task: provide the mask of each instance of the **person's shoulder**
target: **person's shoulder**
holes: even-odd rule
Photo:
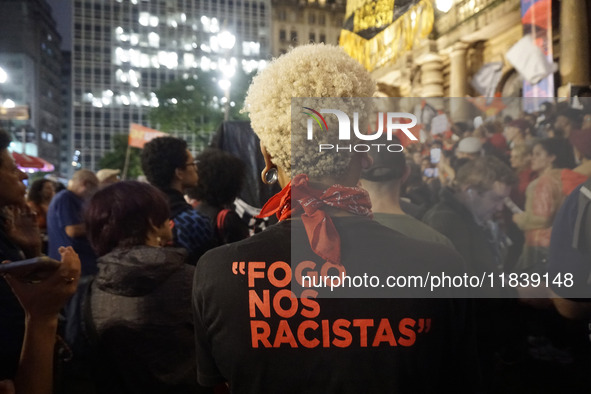
[[[212,229],[212,224],[210,218],[200,213],[191,207],[189,206],[185,209],[184,209],[178,213],[172,218],[175,223],[175,226],[179,226],[187,228],[197,228]]]
[[[53,206],[59,206],[69,204],[75,204],[83,201],[72,192],[66,189],[64,189],[56,194],[52,199],[50,204],[50,208]]]
[[[414,237],[410,237],[402,232],[383,225],[375,221],[368,218],[351,218],[348,226],[339,226],[340,231],[346,231],[345,236],[345,240],[351,240],[355,237],[355,243],[365,242],[373,245],[377,250],[378,254],[385,254],[395,256],[405,256],[409,259],[417,259],[417,261],[430,263],[434,261],[444,261],[449,260],[452,265],[461,262],[461,258],[455,251],[440,243],[437,243]]]
[[[441,244],[450,248],[454,249],[453,243],[447,237],[428,225],[415,218],[405,215],[404,219],[409,227],[412,229],[412,233],[407,235],[420,240],[432,242],[436,243]]]
[[[67,189],[64,189],[55,194],[51,201],[50,205],[54,205],[60,201],[65,198],[68,198],[69,192]]]
[[[439,202],[434,206],[426,212],[422,219],[423,222],[430,226],[432,226],[437,230],[442,227],[446,228],[451,226],[458,225],[464,221],[461,213],[456,210],[452,205],[445,202]]]
[[[281,222],[267,228],[263,231],[245,239],[211,249],[202,256],[197,264],[197,270],[201,269],[208,264],[216,264],[220,261],[226,261],[230,258],[239,257],[253,261],[272,256],[289,254],[290,231],[288,223]]]

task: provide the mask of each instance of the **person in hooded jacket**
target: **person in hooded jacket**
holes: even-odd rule
[[[151,185],[132,181],[123,181],[99,190],[91,200],[86,213],[86,222],[90,241],[99,256],[98,263],[98,273],[92,285],[90,296],[90,309],[104,371],[100,371],[96,374],[107,378],[98,380],[99,392],[112,393],[191,393],[208,392],[197,385],[191,302],[191,290],[194,267],[185,263],[186,251],[179,248],[163,247],[172,237],[168,204],[163,193]]]

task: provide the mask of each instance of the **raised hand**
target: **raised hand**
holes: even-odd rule
[[[39,319],[51,319],[56,318],[61,308],[69,298],[76,290],[81,270],[79,257],[71,247],[61,247],[59,251],[61,255],[61,266],[50,276],[46,279],[38,283],[29,283],[23,282],[14,277],[6,274],[6,279],[23,307],[28,317]]]

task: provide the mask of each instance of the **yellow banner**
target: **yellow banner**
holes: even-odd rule
[[[390,0],[378,0],[374,1],[369,1],[356,11],[354,17],[354,32],[357,32],[369,29],[379,29],[391,23],[394,15],[394,1]]]
[[[376,69],[394,61],[403,53],[411,49],[415,43],[429,35],[432,30],[434,21],[434,12],[431,0],[420,0],[417,4],[372,38],[366,39],[348,30],[342,29],[339,43],[350,56],[357,60],[369,71]],[[368,21],[364,10],[360,16],[360,20]],[[366,1],[355,0],[351,3],[365,4]],[[359,27],[357,23],[357,17],[355,14],[355,30]],[[349,11],[349,0],[347,6]]]

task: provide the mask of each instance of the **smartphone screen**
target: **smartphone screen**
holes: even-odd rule
[[[46,256],[41,256],[30,259],[10,262],[4,264],[0,264],[0,274],[9,274],[17,278],[22,281],[40,281],[45,279],[52,275],[60,266],[61,262],[50,258]]]
[[[430,156],[432,165],[433,164],[437,164],[440,162],[441,156],[441,149],[439,148],[432,148],[430,151]]]

